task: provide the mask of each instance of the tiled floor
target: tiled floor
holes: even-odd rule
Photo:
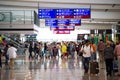
[[[15,63],[15,67],[14,70],[7,69],[9,68],[3,65],[3,67],[0,71],[0,80],[116,80],[120,80],[120,78],[118,77],[110,77],[107,79],[107,77],[105,75],[105,69],[100,69],[100,73],[97,75],[91,75],[82,73],[84,72],[84,71],[82,67],[82,63],[80,58],[78,59],[72,60],[74,59],[63,59],[59,58],[53,59],[47,59],[31,60],[30,61],[27,59],[22,57],[22,58],[17,59]]]

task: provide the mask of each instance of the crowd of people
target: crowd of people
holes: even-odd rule
[[[118,62],[118,74],[120,77],[120,43],[116,44],[112,41],[107,41],[106,44],[102,41],[104,40],[100,40],[98,44],[96,45],[92,42],[88,41],[90,40],[85,40],[85,41],[81,43],[77,42],[69,41],[71,42],[63,42],[65,41],[59,42],[51,42],[53,43],[45,42],[33,42],[27,43],[25,47],[28,48],[29,54],[29,55],[28,59],[31,60],[46,58],[49,59],[58,57],[62,59],[66,58],[67,59],[76,59],[80,57],[82,58],[83,67],[84,69],[84,73],[88,73],[90,68],[89,68],[91,60],[92,61],[98,61],[99,64],[101,64],[105,62],[106,74],[108,76],[112,76],[114,60],[117,60]],[[17,59],[17,50],[12,43],[7,43],[3,44],[4,39],[1,38],[1,35],[0,38],[0,44],[1,44],[5,47],[0,49],[0,66],[2,69],[2,64],[1,57],[5,56],[5,65],[9,65],[10,69],[13,69],[14,67],[14,62],[16,57]],[[97,58],[97,53],[100,56],[98,57]],[[100,68],[104,68],[102,65]],[[8,61],[8,60],[10,60],[9,64]]]
[[[102,41],[104,40],[100,40],[98,44],[96,45],[92,42],[88,41],[90,40],[85,40],[85,42],[79,43],[71,41],[69,42],[64,42],[64,41],[60,43],[61,42],[46,43],[38,42],[40,43],[31,42],[29,48],[29,59],[37,59],[39,55],[40,58],[57,58],[55,57],[59,56],[63,59],[64,58],[70,59],[68,58],[75,59],[76,55],[77,55],[78,59],[80,55],[81,58],[82,56],[82,60],[85,73],[88,73],[91,60],[92,61],[98,61],[98,63],[99,63],[101,67],[99,68],[104,68],[102,64],[104,64],[105,62],[106,73],[107,71],[106,75],[108,76],[112,76],[113,66],[114,60],[118,60],[118,76],[120,72],[120,56],[119,58],[120,53],[119,50],[120,52],[120,47],[119,43],[117,44],[116,44],[111,40],[112,41],[107,41],[106,44]],[[99,57],[97,59],[97,53]]]

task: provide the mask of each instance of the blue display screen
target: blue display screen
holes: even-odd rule
[[[81,19],[46,19],[45,22],[45,26],[80,26],[81,24]]]
[[[46,19],[45,22],[45,26],[57,26],[58,24],[56,19]]]
[[[54,9],[39,9],[38,11],[38,15],[40,19],[51,18],[56,18],[56,10]]]
[[[81,25],[81,19],[69,19],[69,25],[73,26],[77,26]]]
[[[58,19],[58,25],[69,26],[69,19]]]
[[[89,8],[78,8],[74,9],[74,13],[73,11],[74,15],[74,18],[90,18],[91,16],[91,9]]]
[[[71,9],[39,9],[38,11],[39,19],[53,18],[59,18],[57,19],[66,18],[90,18],[91,16],[91,9],[89,8],[75,8]]]
[[[56,9],[56,18],[73,18],[73,9]]]

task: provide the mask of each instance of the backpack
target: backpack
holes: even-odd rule
[[[92,47],[90,44],[90,49],[91,51],[91,47]],[[84,44],[83,46],[83,51],[84,49]]]
[[[90,50],[92,46],[90,44]],[[84,50],[84,46],[83,44],[83,48]]]

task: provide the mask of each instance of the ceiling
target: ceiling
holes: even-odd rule
[[[105,23],[112,24],[116,23],[120,21],[120,0],[0,0],[0,7],[1,7],[0,9],[24,9],[37,10],[39,8],[91,8],[91,19],[86,19],[82,20],[82,22],[87,23]]]

